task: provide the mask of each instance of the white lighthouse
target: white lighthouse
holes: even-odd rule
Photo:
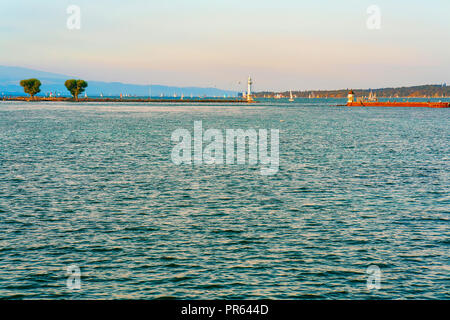
[[[352,104],[354,101],[354,94],[353,90],[350,90],[348,94],[348,99],[347,104]]]
[[[251,78],[249,75],[248,82],[247,99],[248,102],[253,101],[252,94],[252,85],[253,83]]]

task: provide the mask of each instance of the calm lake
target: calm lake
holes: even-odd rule
[[[0,101],[0,298],[127,299],[180,298],[203,299],[449,299],[450,253],[450,109],[408,108],[359,108],[337,107],[338,100],[305,100],[294,103],[268,101],[252,105],[126,104],[21,103]],[[203,129],[279,129],[279,169],[276,175],[260,175],[260,164],[176,165],[171,160],[173,131],[181,127],[193,132],[194,121],[202,121]],[[67,268],[74,265],[80,269],[80,289],[69,289]],[[379,289],[368,289],[369,265],[380,269]]]

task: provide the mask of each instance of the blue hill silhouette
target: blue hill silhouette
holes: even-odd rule
[[[86,90],[87,96],[100,96],[101,93],[105,96],[118,96],[121,94],[128,94],[132,96],[148,96],[151,91],[151,96],[159,96],[162,94],[166,96],[181,95],[206,96],[210,97],[215,96],[236,96],[236,91],[223,90],[215,88],[189,87],[179,87],[159,85],[140,85],[117,82],[110,82],[94,81],[89,79],[85,79],[89,85]],[[38,78],[42,83],[40,96],[45,95],[51,92],[58,93],[62,96],[70,96],[64,85],[65,80],[74,78],[78,79],[79,77],[71,75],[66,75],[36,70],[27,68],[10,66],[0,66],[0,94],[9,95],[26,95],[19,83],[21,79]]]

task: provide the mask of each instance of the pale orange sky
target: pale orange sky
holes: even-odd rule
[[[79,76],[89,80],[114,81],[144,84],[160,84],[184,86],[215,86],[225,89],[242,90],[237,81],[245,82],[246,76],[251,75],[255,81],[255,90],[317,89],[379,87],[450,82],[450,18],[450,0],[412,1],[307,1],[282,0],[274,1],[260,0],[236,1],[209,0],[135,1],[44,1],[19,0],[0,3],[0,65],[14,65]],[[66,9],[69,4],[78,4],[81,10],[81,30],[68,30],[66,26],[67,14]],[[377,4],[381,10],[381,29],[369,30],[365,24],[369,16],[366,11],[371,4]]]

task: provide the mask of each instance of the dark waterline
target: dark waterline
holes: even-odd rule
[[[333,106],[339,101],[327,100],[301,103],[270,102],[254,105],[167,105],[32,103],[0,102],[0,298],[60,298],[69,299],[130,298],[295,299],[449,298],[450,218],[450,110],[421,108],[350,108]],[[261,176],[258,166],[239,165],[207,166],[175,166],[171,161],[171,133],[179,127],[193,131],[193,121],[202,120],[204,128],[280,129],[280,169],[276,176]],[[74,264],[81,267],[81,290],[71,291],[66,286],[66,267]],[[381,270],[381,289],[368,291],[366,268],[376,264]]]

